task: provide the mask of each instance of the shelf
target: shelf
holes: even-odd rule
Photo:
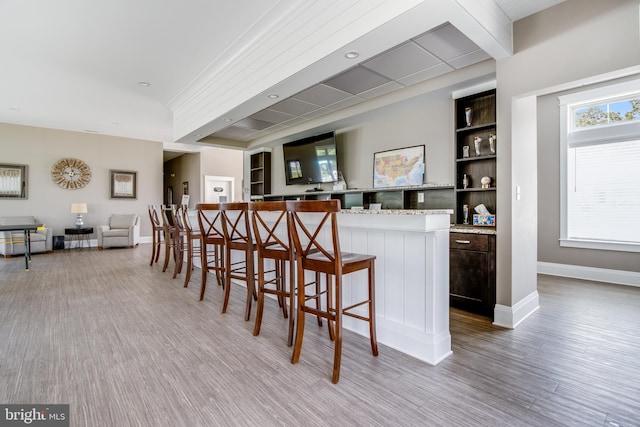
[[[497,159],[495,154],[492,155],[478,156],[475,157],[461,158],[456,159],[456,162],[469,162],[485,160],[493,160]]]
[[[496,187],[492,187],[488,188],[476,188],[458,189],[454,190],[459,193],[466,192],[481,192],[492,191],[496,191]]]
[[[456,132],[467,132],[483,130],[496,127],[496,122],[493,122],[489,123],[477,125],[461,128],[456,129]]]

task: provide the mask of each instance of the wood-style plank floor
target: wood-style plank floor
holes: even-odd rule
[[[204,301],[198,302],[200,271],[195,270],[189,289],[182,288],[182,275],[174,280],[157,265],[149,267],[150,245],[140,245],[137,249],[74,250],[34,256],[30,271],[24,272],[24,258],[0,259],[0,403],[70,403],[71,426],[409,426],[640,426],[640,289],[539,275],[540,309],[513,331],[494,327],[489,320],[455,310],[451,312],[453,355],[434,367],[381,345],[379,358],[371,357],[368,339],[345,331],[341,378],[337,385],[331,384],[332,346],[325,331],[308,320],[301,361],[295,365],[290,364],[291,348],[286,346],[287,323],[269,300],[260,337],[252,336],[253,321],[243,322],[243,290],[235,288],[228,313],[221,315],[222,290],[211,280]]]

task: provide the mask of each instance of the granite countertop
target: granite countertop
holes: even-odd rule
[[[472,234],[481,234],[496,235],[496,228],[494,227],[473,226],[469,225],[460,225],[452,224],[450,230],[452,232]]]
[[[371,210],[365,209],[359,210],[347,209],[343,209],[340,213],[347,214],[355,214],[378,215],[441,215],[445,214],[449,215],[454,213],[452,209],[429,209],[425,210],[411,209],[391,209]]]

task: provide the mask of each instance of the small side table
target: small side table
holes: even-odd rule
[[[65,237],[69,235],[69,249],[72,249],[72,244],[74,240],[77,242],[76,248],[84,248],[84,242],[87,241],[87,247],[90,247],[89,236],[94,232],[93,227],[84,227],[80,228],[74,227],[76,228],[65,228]]]

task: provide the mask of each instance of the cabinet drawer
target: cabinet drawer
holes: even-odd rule
[[[450,233],[450,249],[459,249],[466,250],[483,251],[485,252],[489,250],[489,246],[488,242],[489,236],[481,234],[459,233]]]

